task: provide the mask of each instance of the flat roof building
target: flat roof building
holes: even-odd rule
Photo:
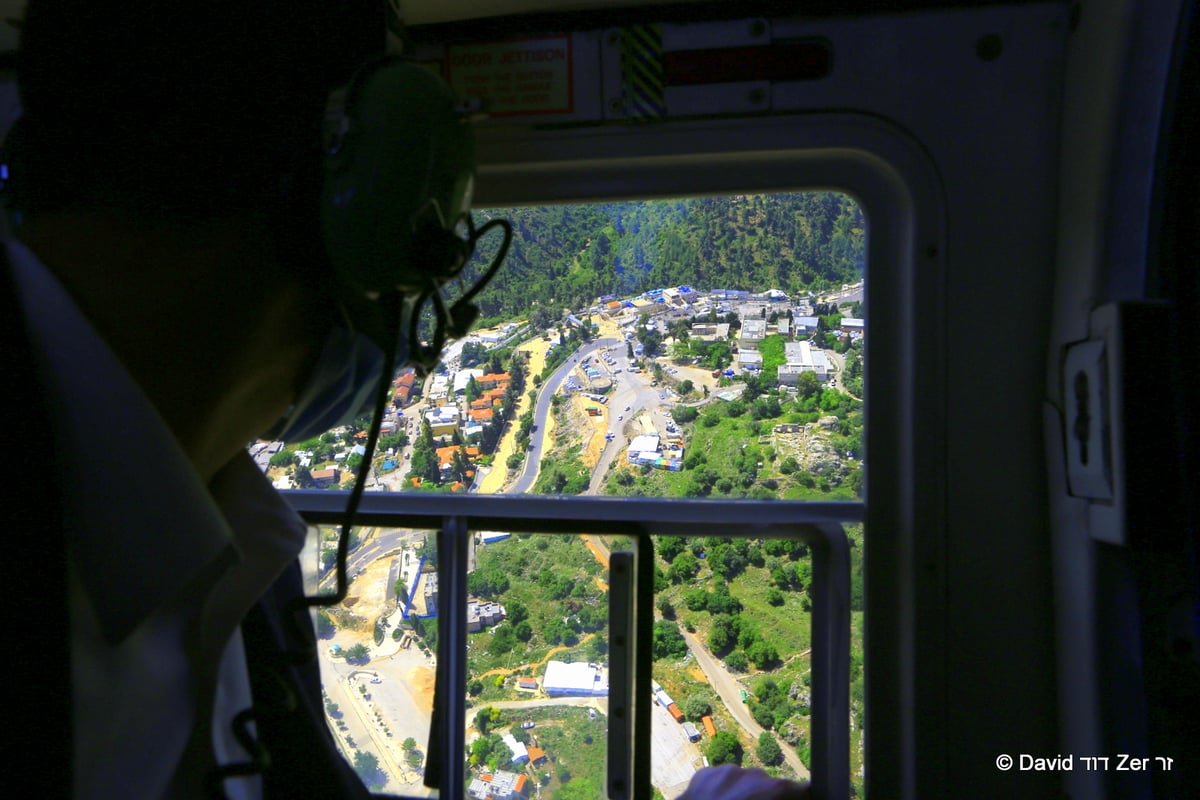
[[[791,342],[785,344],[785,359],[786,363],[778,368],[777,375],[780,384],[789,385],[796,385],[800,374],[812,371],[821,382],[828,380],[832,373],[829,362],[824,352],[811,346],[806,342]]]
[[[525,797],[528,780],[527,775],[498,770],[493,773],[481,773],[479,777],[473,780],[468,788],[468,794],[479,800],[512,800]]]
[[[608,678],[598,666],[582,662],[572,663],[552,660],[547,663],[546,671],[543,681],[543,689],[549,696],[606,696],[608,692]]]

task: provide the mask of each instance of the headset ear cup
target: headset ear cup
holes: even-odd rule
[[[325,157],[325,176],[322,194],[322,233],[327,252],[343,286],[369,297],[395,290],[415,292],[434,281],[446,281],[449,266],[461,258],[446,256],[448,238],[456,238],[450,229],[468,210],[474,169],[473,138],[468,124],[457,112],[454,94],[436,75],[421,67],[392,59],[367,68],[348,86],[341,116],[333,120],[333,136]]]

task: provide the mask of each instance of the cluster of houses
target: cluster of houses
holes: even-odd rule
[[[466,436],[482,429],[483,425],[493,419],[495,408],[500,405],[511,381],[509,373],[487,373],[480,369],[463,369],[452,373],[434,375],[428,390],[426,400],[430,408],[426,413],[426,420],[430,423],[435,438],[452,435],[456,429]],[[480,392],[480,396],[468,402],[466,398],[468,387],[473,378]]]
[[[807,340],[818,331],[819,320],[809,302],[794,303],[786,294],[778,290],[757,293],[735,290],[718,290],[702,293],[687,285],[673,288],[653,290],[625,301],[603,296],[591,312],[604,314],[632,333],[644,314],[648,317],[647,327],[652,327],[665,334],[669,323],[682,319],[691,320],[689,335],[702,341],[729,341],[730,323],[706,321],[712,314],[736,314],[741,322],[741,330],[736,342],[737,366],[743,371],[755,372],[762,369],[762,356],[758,345],[767,336],[778,334],[785,338],[786,362],[779,370],[779,384],[796,385],[799,374],[812,371],[823,383],[833,377],[833,370],[822,351]],[[862,338],[865,332],[865,321],[858,318],[842,318],[839,333],[853,340]]]
[[[461,447],[449,443],[457,432],[465,439],[473,434],[481,433],[484,426],[492,422],[511,382],[509,373],[489,373],[479,369],[466,369],[451,373],[434,375],[426,394],[427,408],[424,414],[424,421],[429,424],[433,437],[445,445],[435,449],[440,469],[445,474],[453,469],[455,454],[461,450],[469,463],[475,463],[481,454],[479,448],[474,446]],[[393,396],[398,409],[401,396],[406,399],[412,395],[402,392],[402,387],[397,387]],[[467,398],[472,379],[479,392],[478,397]],[[471,470],[466,477],[475,474]]]
[[[473,778],[467,791],[470,796],[479,800],[515,800],[526,797],[530,783],[527,773],[499,770],[483,771]],[[534,745],[527,746],[515,738],[511,732],[505,732],[501,734],[501,741],[508,747],[512,754],[510,765],[518,768],[525,765],[543,765],[549,758],[544,749]]]

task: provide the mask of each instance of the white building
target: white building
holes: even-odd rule
[[[431,427],[434,436],[451,434],[457,429],[459,422],[459,413],[456,407],[452,405],[448,405],[431,409],[425,413],[425,419]]]
[[[512,752],[512,758],[511,763],[515,765],[525,763],[529,761],[529,756],[528,751],[525,745],[517,740],[510,732],[506,732],[500,735],[503,742]]]
[[[851,318],[847,317],[842,319],[840,325],[841,332],[850,334],[860,336],[865,332],[865,320],[858,318]]]
[[[660,437],[656,434],[643,434],[635,437],[631,442],[628,449],[628,459],[630,463],[638,463],[643,460],[652,460],[657,458],[660,447]]]
[[[777,374],[779,383],[785,385],[796,385],[800,374],[804,372],[813,372],[819,380],[823,383],[832,377],[832,371],[828,360],[824,352],[809,345],[806,341],[785,343],[785,364],[779,367]]]
[[[755,348],[760,341],[767,336],[767,322],[763,319],[743,319],[739,342],[739,347]]]
[[[755,371],[761,370],[763,361],[761,353],[757,350],[745,349],[740,349],[738,353],[738,362],[741,369]]]
[[[453,391],[456,396],[465,394],[466,390],[471,378],[479,379],[485,374],[484,370],[472,368],[460,370],[454,374],[453,383]]]
[[[497,624],[506,617],[506,612],[503,606],[497,603],[474,600],[470,600],[467,607],[467,632],[478,632],[483,628]]]
[[[793,322],[796,335],[810,335],[816,332],[818,327],[818,318],[814,316],[809,316],[793,315]]]
[[[696,338],[705,341],[723,341],[728,339],[729,333],[729,323],[696,322],[692,324],[689,334],[692,338]]]
[[[608,692],[608,676],[596,665],[581,662],[569,663],[552,660],[547,663],[546,671],[543,681],[543,689],[550,696],[606,696]]]

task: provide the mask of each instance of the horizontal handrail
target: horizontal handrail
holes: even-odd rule
[[[501,495],[365,492],[358,513],[378,524],[419,527],[420,523],[454,516],[469,519],[474,530],[490,520],[501,522],[514,532],[534,532],[548,529],[540,522],[548,520],[584,521],[593,526],[588,532],[604,533],[606,528],[625,526],[633,520],[655,529],[660,524],[717,524],[742,526],[753,529],[782,525],[862,522],[866,514],[861,502],[824,502],[688,499],[527,495]],[[282,493],[305,518],[317,524],[341,524],[349,493],[314,490],[295,490]],[[758,533],[742,534],[757,537]]]

